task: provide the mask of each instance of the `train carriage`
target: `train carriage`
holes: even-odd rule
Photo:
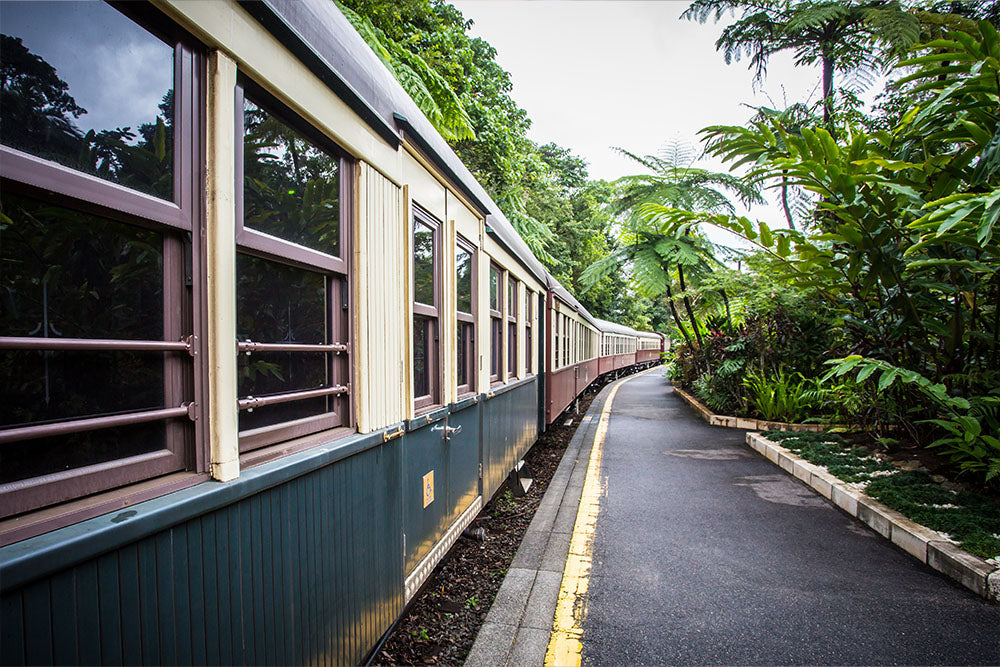
[[[2,2],[5,63],[42,63],[66,79],[65,93],[95,110],[123,99],[145,99],[146,115],[125,118],[132,136],[103,134],[63,98],[66,114],[53,124],[50,110],[5,104],[0,153],[4,314],[0,338],[5,406],[0,431],[0,597],[2,663],[359,663],[373,649],[460,533],[497,491],[545,426],[602,373],[608,336],[616,336],[610,370],[621,371],[639,362],[634,345],[595,319],[545,271],[494,203],[331,1],[159,0],[142,4]],[[101,35],[108,53],[81,48]],[[123,77],[118,68],[141,62],[143,70]]]

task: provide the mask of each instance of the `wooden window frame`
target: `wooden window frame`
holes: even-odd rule
[[[417,204],[413,204],[409,231],[411,239],[411,265],[414,247],[413,238],[415,224],[419,224],[432,230],[433,255],[433,296],[434,304],[424,304],[416,301],[415,282],[415,265],[411,272],[410,281],[411,300],[413,311],[413,325],[415,330],[417,318],[426,320],[427,357],[426,361],[429,393],[417,396],[415,384],[413,390],[413,405],[415,413],[423,413],[429,411],[442,404],[442,382],[443,368],[441,351],[442,333],[441,327],[443,310],[440,306],[442,299],[442,235],[443,225],[428,212]],[[410,363],[415,364],[415,355]]]
[[[324,413],[239,432],[239,450],[241,454],[284,441],[340,427],[352,427],[354,402],[350,399],[351,376],[350,349],[352,310],[350,299],[349,265],[355,165],[346,152],[290,108],[244,74],[238,73],[235,95],[235,173],[236,177],[235,238],[236,252],[322,274],[326,282],[327,300],[327,340],[322,344],[295,344],[283,346],[283,351],[307,353],[326,353],[327,388],[297,391],[270,397],[239,397],[237,405],[238,410],[251,409],[272,402],[290,402],[325,396],[329,407]],[[337,160],[339,169],[338,254],[329,254],[244,226],[244,102],[247,96],[259,107],[303,135],[318,148]],[[269,350],[267,346],[281,344],[273,341],[240,341],[238,354]]]
[[[524,311],[525,321],[525,361],[526,375],[529,376],[533,374],[533,366],[534,354],[532,348],[533,339],[532,332],[533,296],[533,291],[528,289],[526,284],[525,289],[525,307]]]
[[[143,350],[163,352],[164,407],[4,428],[0,430],[1,444],[157,421],[166,423],[164,449],[0,484],[0,519],[158,478],[175,479],[178,472],[202,473],[207,470],[204,421],[194,422],[207,382],[206,368],[198,362],[199,341],[204,339],[203,255],[200,187],[203,171],[204,48],[152,6],[114,6],[128,19],[173,48],[174,137],[173,199],[163,199],[7,146],[0,146],[0,189],[45,203],[162,233],[163,339],[158,341],[111,340],[0,336],[2,350]],[[59,527],[106,501],[102,495],[77,502],[77,509],[45,522],[45,530]]]
[[[477,360],[476,327],[478,274],[477,252],[475,246],[460,235],[456,234],[455,246],[456,265],[455,269],[457,273],[457,256],[459,251],[467,252],[470,256],[471,303],[470,308],[471,312],[466,313],[458,309],[457,284],[456,279],[456,296],[457,346],[464,346],[466,354],[466,368],[468,383],[458,384],[458,356],[456,350],[456,396],[460,399],[477,391],[477,377],[478,365]],[[469,339],[465,339],[463,333],[466,329],[470,332]]]
[[[507,324],[507,380],[518,378],[518,337],[517,333],[518,301],[517,291],[518,291],[519,281],[508,274],[506,284],[506,315],[505,320]]]
[[[504,355],[503,338],[503,311],[495,308],[490,294],[489,312],[490,318],[491,352],[490,381],[491,385],[502,383]],[[497,308],[504,308],[504,287],[506,279],[506,270],[491,261],[490,268],[491,275],[495,270],[497,274]],[[489,281],[492,287],[492,274]]]

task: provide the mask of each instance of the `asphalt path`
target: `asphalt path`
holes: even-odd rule
[[[597,521],[583,641],[584,665],[655,664],[735,665],[834,664],[1000,664],[1000,608],[983,600],[909,556],[744,445],[745,431],[709,426],[696,418],[659,373],[651,373],[626,383],[615,398],[604,448],[602,475],[607,488]]]

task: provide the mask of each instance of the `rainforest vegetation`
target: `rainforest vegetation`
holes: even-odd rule
[[[697,150],[675,145],[651,155],[632,154],[637,172],[611,183],[589,181],[584,162],[562,146],[534,144],[525,136],[530,120],[510,97],[510,81],[487,42],[468,36],[468,24],[453,6],[429,0],[345,0],[348,15],[423,107],[557,278],[597,315],[670,332],[670,374],[715,411],[786,421],[823,421],[863,428],[888,448],[901,441],[934,448],[968,478],[995,485],[1000,478],[1000,272],[1000,116],[1000,9],[988,2],[696,0],[683,13],[688,20],[722,23],[716,47],[727,64],[748,66],[763,80],[771,55],[790,50],[799,65],[815,67],[822,91],[819,99],[757,109],[744,125],[705,127]],[[737,203],[753,206],[767,192],[780,201],[782,217],[765,221],[737,214]],[[739,236],[733,248],[719,247],[705,233],[714,226]],[[864,83],[889,81],[873,105],[862,102]],[[697,166],[702,154],[723,160],[728,171],[710,171]]]

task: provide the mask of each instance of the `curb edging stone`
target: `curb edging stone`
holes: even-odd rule
[[[689,405],[695,409],[701,419],[710,425],[731,428],[754,431],[825,432],[834,428],[846,428],[842,425],[809,423],[795,423],[777,422],[757,419],[715,414],[693,396],[682,389],[674,386],[673,391]]]
[[[831,501],[838,507],[914,557],[975,593],[995,603],[1000,602],[1000,569],[967,552],[948,540],[940,533],[914,522],[898,512],[848,485],[828,472],[823,467],[810,463],[776,443],[756,433],[747,433],[745,444]]]

